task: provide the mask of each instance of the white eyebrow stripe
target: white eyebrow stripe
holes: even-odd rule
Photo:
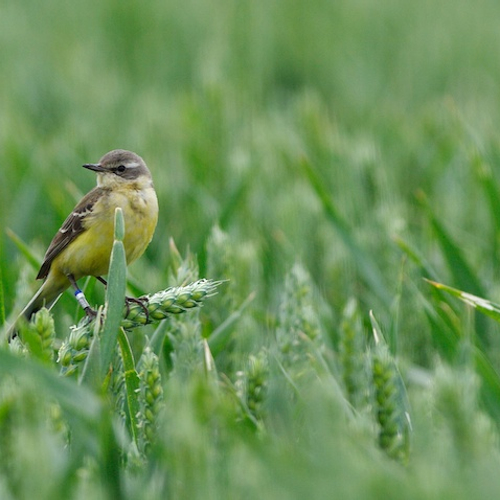
[[[141,165],[137,162],[129,162],[131,163],[127,163],[124,165],[128,168],[136,168],[140,166]]]

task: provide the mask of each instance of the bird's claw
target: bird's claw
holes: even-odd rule
[[[90,307],[86,307],[84,310],[86,315],[90,320],[94,320],[97,316],[97,311],[96,311]]]
[[[136,298],[132,297],[125,297],[125,301],[126,309],[127,309],[125,317],[129,316],[130,310],[130,303],[138,304],[143,310],[145,314],[146,318],[146,323],[150,322],[149,321],[149,312],[146,304],[148,303],[148,299],[145,297]]]

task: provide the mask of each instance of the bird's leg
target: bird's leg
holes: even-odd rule
[[[137,304],[143,309],[146,316],[147,322],[149,322],[149,312],[145,304],[144,303],[148,299],[144,299],[125,296],[125,302],[127,311],[125,317],[127,317],[130,312],[130,303],[135,303]],[[100,276],[96,276],[96,279],[102,283],[106,288],[108,284],[106,280]]]
[[[87,300],[83,292],[79,288],[73,275],[69,274],[67,277],[71,284],[75,290],[74,295],[80,305],[84,310],[87,316],[92,319],[96,317],[97,315],[96,311],[93,310]]]

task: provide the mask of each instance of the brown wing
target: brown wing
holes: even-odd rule
[[[43,279],[48,275],[52,262],[60,253],[64,249],[85,230],[83,222],[88,215],[92,213],[96,201],[101,197],[105,190],[101,188],[96,187],[87,194],[78,204],[64,222],[62,226],[57,233],[50,244],[45,255],[42,265],[36,279]]]

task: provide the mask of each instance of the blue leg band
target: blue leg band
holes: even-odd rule
[[[77,289],[74,293],[75,297],[80,305],[84,310],[91,307],[87,300],[84,294],[81,290]]]

